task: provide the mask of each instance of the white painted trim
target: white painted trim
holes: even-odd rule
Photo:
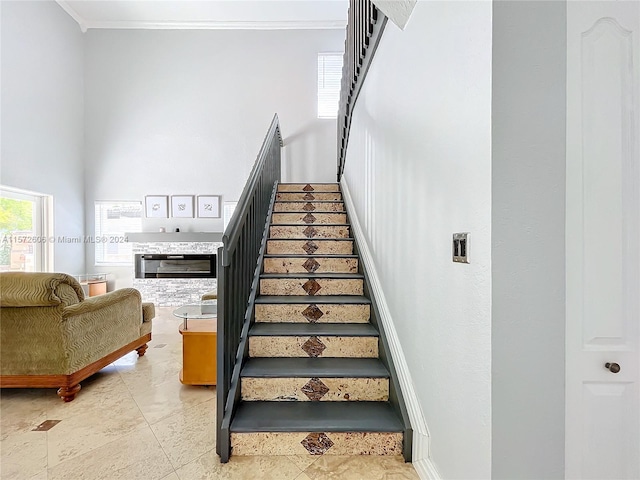
[[[364,233],[355,212],[355,206],[344,176],[340,182],[344,202],[346,206],[353,234],[358,243],[360,257],[369,275],[372,292],[376,299],[380,315],[380,319],[386,335],[394,364],[399,380],[400,386],[413,430],[413,464],[421,479],[437,480],[441,478],[429,457],[430,445],[430,434],[416,394],[411,376],[387,301]]]
[[[375,5],[379,9],[395,24],[402,30],[404,30],[410,18],[417,1],[418,0],[372,0]]]
[[[76,21],[80,27],[80,28],[83,33],[87,31],[87,22],[83,17],[79,15],[77,11],[70,6],[66,1],[62,0],[56,0],[60,7]]]
[[[160,21],[156,22],[146,21],[87,21],[64,0],[55,0],[80,26],[81,30],[85,32],[89,29],[156,29],[179,30],[206,30],[210,29],[223,30],[262,30],[327,29],[346,29],[346,20],[272,21]]]
[[[118,21],[116,22],[89,22],[86,28],[95,29],[155,29],[178,30],[285,30],[308,29],[346,29],[346,22],[338,21],[191,21],[170,21],[158,22]]]

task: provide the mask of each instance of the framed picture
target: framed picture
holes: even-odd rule
[[[193,195],[175,195],[171,197],[171,207],[172,217],[181,218],[192,218],[194,215],[194,199]]]
[[[146,217],[151,218],[168,218],[168,196],[162,196],[150,195],[145,197],[145,207]]]
[[[220,196],[204,195],[200,195],[198,198],[198,217],[203,218],[220,218]]]

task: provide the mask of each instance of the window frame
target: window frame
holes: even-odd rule
[[[94,266],[99,267],[130,267],[134,265],[134,258],[131,244],[126,236],[126,233],[142,232],[143,202],[139,200],[94,200],[94,235],[92,238],[94,245]],[[137,205],[139,209],[139,224],[137,229],[128,228],[127,231],[119,232],[110,231],[106,232],[101,227],[100,232],[98,228],[103,226],[102,218],[98,219],[98,206],[107,205]],[[129,259],[126,261],[114,261],[108,259],[108,254],[104,251],[105,246],[111,243],[116,243],[120,245],[126,245],[129,251]],[[99,255],[100,248],[104,249]],[[106,260],[98,260],[103,257]]]
[[[317,57],[317,119],[336,119],[338,115],[340,98],[341,83],[344,55],[342,52],[318,52]],[[325,59],[330,58],[339,59],[340,64],[339,68],[334,69],[337,73],[327,79],[327,73],[331,74],[333,69],[330,69],[328,73],[325,67]],[[327,96],[331,96],[331,102],[335,101],[335,113],[328,114],[326,110],[330,107],[328,104]],[[324,87],[325,91],[323,92],[321,84],[327,83],[327,80],[332,80],[334,79],[338,81],[333,85]]]

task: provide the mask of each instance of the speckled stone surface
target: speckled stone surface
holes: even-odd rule
[[[231,433],[231,439],[232,455],[312,455],[302,443],[314,432],[257,432],[253,433]],[[388,432],[324,432],[324,434],[332,443],[331,447],[325,450],[323,455],[402,455],[402,433]],[[366,476],[361,478],[370,478]]]
[[[249,356],[254,357],[335,357],[358,358],[378,358],[378,337],[349,337],[339,336],[327,337],[323,336],[313,337],[320,341],[324,348],[314,349],[312,354],[304,349],[308,344],[310,337],[284,336],[251,336],[249,340]]]
[[[337,192],[333,193],[327,192],[298,192],[294,193],[276,193],[276,201],[312,201],[316,200],[321,201],[342,201],[341,193]]]
[[[255,309],[256,322],[308,323],[309,321],[305,316],[304,312],[309,308],[310,304],[256,304]],[[318,302],[317,307],[322,314],[316,321],[318,323],[367,323],[370,318],[370,305],[366,304],[340,305],[322,304]]]
[[[317,212],[344,212],[345,208],[343,203],[334,203],[314,202],[316,201],[308,202],[303,201],[299,202],[276,202],[274,205],[274,212],[300,212],[304,211]]]
[[[272,224],[305,224],[303,225],[312,224],[316,225],[319,224],[339,224],[347,222],[346,213],[328,213],[306,212],[304,213],[274,213],[272,216]]]
[[[353,242],[349,240],[345,241],[326,240],[314,239],[302,239],[289,241],[277,240],[268,240],[267,245],[267,254],[298,254],[302,255],[313,254],[319,255],[332,254],[342,254],[349,255],[353,253]]]
[[[337,238],[350,238],[350,229],[349,225],[330,226],[324,225],[311,225],[289,226],[271,225],[269,234],[270,238],[292,238],[296,239]]]
[[[319,287],[314,293],[305,289],[305,285],[309,282],[309,278],[285,278],[281,279],[260,279],[260,295],[305,295],[309,294],[318,295],[363,295],[363,279],[320,279],[314,280]]]
[[[340,185],[337,183],[323,183],[319,184],[315,183],[307,184],[309,183],[282,183],[278,185],[278,192],[340,192]]]
[[[317,262],[318,267],[312,271],[309,270],[307,264],[309,257],[302,257],[298,258],[266,258],[264,261],[264,272],[267,273],[358,273],[358,260],[354,258],[312,258]]]
[[[388,401],[389,381],[385,378],[321,378],[317,379],[329,389],[323,394],[324,390],[312,389],[316,385],[308,378],[242,378],[241,385],[242,399],[249,401]]]

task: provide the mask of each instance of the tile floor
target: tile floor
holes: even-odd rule
[[[208,479],[287,480],[418,479],[415,469],[398,457],[351,457],[335,456],[233,457],[228,464],[221,464],[215,452],[215,388],[186,386],[179,384],[178,376],[181,365],[181,338],[177,330],[179,321],[172,313],[173,307],[158,308],[153,327],[153,339],[145,356],[139,359],[134,351],[82,383],[82,389],[74,401],[66,404],[59,400],[54,389],[3,389],[0,398],[0,479],[39,480],[75,479],[192,480]]]

